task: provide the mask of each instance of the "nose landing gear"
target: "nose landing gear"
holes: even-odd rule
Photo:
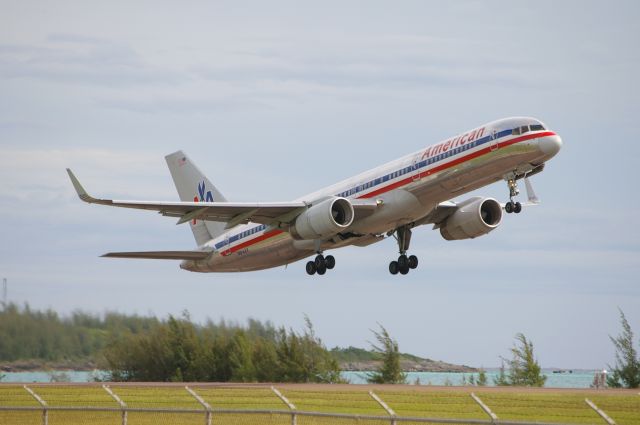
[[[406,226],[402,226],[395,230],[394,235],[398,243],[400,255],[397,261],[391,261],[389,265],[389,272],[393,275],[399,274],[406,275],[412,269],[416,269],[418,265],[418,258],[414,255],[407,256],[406,253],[409,247],[411,236],[411,230]]]
[[[513,174],[506,178],[509,190],[509,196],[510,200],[505,205],[505,211],[508,213],[514,213],[519,214],[522,210],[522,206],[520,202],[514,202],[513,198],[520,193],[515,177],[515,173],[511,173]]]

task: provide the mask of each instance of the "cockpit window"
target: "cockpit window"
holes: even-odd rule
[[[521,134],[523,134],[529,131],[529,126],[525,126],[527,125],[520,127],[521,131]]]
[[[517,135],[521,134],[520,131],[520,127],[517,127],[512,130],[512,135]]]
[[[545,130],[544,126],[540,124],[532,124],[531,126],[530,124],[531,131],[540,131]]]

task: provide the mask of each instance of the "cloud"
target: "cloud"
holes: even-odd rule
[[[503,56],[496,59],[489,59],[482,53],[490,48],[489,43],[472,40],[414,36],[392,35],[362,38],[352,37],[346,40],[329,36],[319,39],[299,41],[295,44],[285,40],[273,41],[271,46],[258,48],[248,52],[244,51],[227,52],[221,60],[191,68],[195,73],[203,78],[216,81],[255,81],[302,82],[315,85],[339,87],[388,87],[392,85],[395,89],[422,87],[429,88],[447,86],[470,87],[481,85],[531,87],[542,87],[540,72],[534,80],[527,71],[534,67],[544,71],[532,60],[516,56],[510,59]],[[313,49],[300,49],[300,42],[313,45]]]
[[[123,87],[143,85],[176,85],[188,79],[185,75],[166,68],[162,68],[152,65],[127,44],[99,38],[72,34],[54,34],[38,45],[32,44],[0,44],[0,77],[7,79],[32,79],[69,85],[87,85],[109,87]]]
[[[0,205],[8,200],[15,201],[23,204],[47,202],[75,195],[70,184],[65,169],[69,167],[77,171],[82,182],[86,182],[88,188],[96,184],[108,176],[112,188],[119,188],[121,195],[127,193],[127,187],[131,187],[130,180],[133,175],[137,175],[142,183],[157,177],[160,170],[165,171],[161,166],[161,158],[155,158],[142,151],[118,151],[105,149],[85,148],[57,149],[24,149],[9,147],[3,149],[3,155],[0,155],[0,181],[4,181],[0,188]],[[151,186],[143,187],[151,196],[161,194]]]

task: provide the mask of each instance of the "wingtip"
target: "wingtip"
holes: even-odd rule
[[[74,188],[76,192],[80,199],[86,202],[89,202],[92,198],[87,192],[81,184],[70,168],[66,168],[66,170],[68,174]]]

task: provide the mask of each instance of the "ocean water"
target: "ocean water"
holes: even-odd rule
[[[578,370],[571,373],[567,372],[563,373],[553,373],[553,371],[542,371],[547,378],[545,387],[554,388],[589,388],[594,379],[595,371]],[[477,379],[478,373],[451,373],[429,372],[407,372],[407,383],[413,384],[417,382],[422,385],[452,385],[454,386],[463,385],[463,379],[469,380],[473,376]],[[350,382],[354,384],[362,384],[366,383],[367,372],[363,372],[343,371],[342,376]],[[486,371],[488,386],[494,386],[494,380],[498,375],[500,371],[491,369]]]
[[[5,383],[33,383],[54,382],[58,381],[63,382],[75,382],[79,383],[86,382],[92,382],[96,380],[94,378],[103,376],[104,372],[97,370],[95,371],[40,371],[18,372],[2,372],[3,378],[0,382]]]
[[[102,377],[104,372],[98,370],[94,371],[83,371],[19,372],[13,373],[5,372],[2,382],[32,383],[53,382],[55,378],[69,382],[92,382],[97,377]],[[552,373],[552,371],[542,371],[547,377],[545,387],[558,388],[589,388],[593,380],[595,371],[589,371],[579,370],[572,373]],[[477,374],[464,373],[413,372],[408,372],[407,377],[407,382],[413,384],[418,381],[421,385],[462,385],[464,376],[467,382],[472,375],[477,378]],[[343,371],[342,376],[353,384],[365,384],[367,373],[363,372]],[[487,370],[488,386],[493,386],[493,380],[498,374],[498,370]]]

